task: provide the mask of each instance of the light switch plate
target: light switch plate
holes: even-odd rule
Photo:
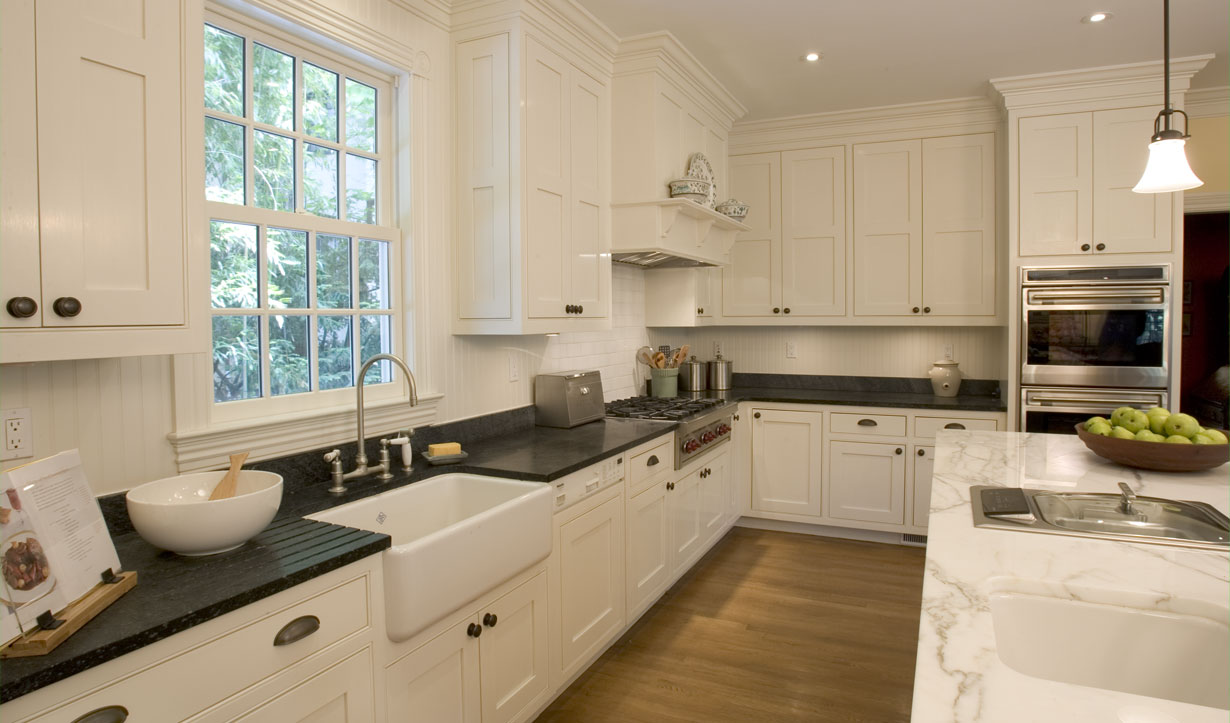
[[[790,340],[786,342],[786,349],[785,354],[788,359],[797,359],[797,346],[796,341]]]
[[[3,422],[4,436],[4,446],[0,456],[0,460],[18,459],[32,456],[32,435],[31,412],[29,408],[11,408],[0,410],[0,418]]]
[[[519,381],[520,376],[519,369],[519,362],[515,353],[510,351],[508,354],[508,380],[510,383]]]

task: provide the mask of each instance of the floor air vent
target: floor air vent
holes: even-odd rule
[[[902,543],[908,545],[923,547],[926,547],[927,539],[926,535],[902,534]]]

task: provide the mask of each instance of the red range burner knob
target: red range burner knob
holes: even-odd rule
[[[728,434],[731,430],[730,426],[726,424],[722,424],[717,427],[717,435],[724,435]]]
[[[701,447],[701,443],[694,438],[686,440],[681,447],[685,453],[690,453],[695,451]]]
[[[715,439],[717,435],[714,432],[710,431],[704,433],[701,437],[701,442],[707,444],[711,442]]]

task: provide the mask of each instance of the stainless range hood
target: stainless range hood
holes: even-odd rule
[[[668,268],[689,268],[712,267],[717,266],[717,264],[674,255],[666,252],[658,251],[644,251],[640,252],[612,252],[612,262],[621,263],[643,268],[663,269]]]

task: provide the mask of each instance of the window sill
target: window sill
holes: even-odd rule
[[[227,467],[229,455],[242,450],[249,451],[249,461],[259,461],[303,452],[330,445],[354,441],[357,433],[355,407],[351,405],[346,407],[284,415],[277,417],[226,424],[207,429],[167,434],[180,473]],[[435,423],[441,393],[432,393],[420,397],[418,406],[409,407],[405,398],[369,403],[365,412],[365,431],[368,437],[394,433],[401,429],[414,428]]]

